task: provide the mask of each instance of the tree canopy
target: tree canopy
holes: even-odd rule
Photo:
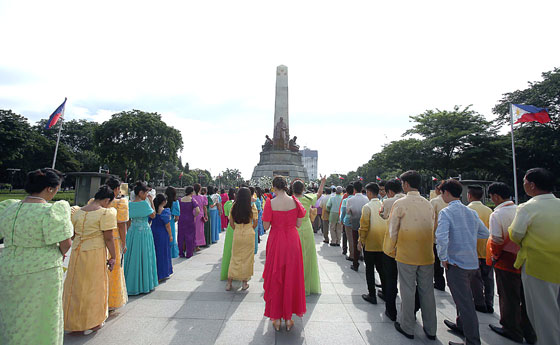
[[[113,115],[111,119],[98,126],[94,132],[94,139],[95,151],[100,157],[102,162],[109,165],[110,170],[121,175],[128,169],[133,179],[141,178],[147,173],[154,177],[160,171],[165,162],[178,163],[178,153],[183,149],[183,142],[181,134],[178,130],[165,124],[158,113],[151,113],[138,110],[124,111]]]

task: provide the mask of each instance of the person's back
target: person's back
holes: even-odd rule
[[[265,204],[264,212],[262,217],[265,230],[271,228],[267,244],[267,256],[263,275],[264,283],[265,316],[271,318],[274,328],[279,331],[281,319],[286,320],[286,325],[289,329],[293,326],[292,315],[295,314],[301,317],[306,312],[305,295],[305,284],[303,268],[303,260],[301,243],[297,227],[301,225],[306,211],[296,197],[290,197],[286,194],[287,183],[284,177],[275,177],[272,182],[276,192],[276,197]]]
[[[559,320],[560,310],[559,298],[560,294],[560,227],[558,223],[558,216],[560,212],[560,200],[552,193],[558,178],[551,172],[542,168],[534,168],[527,171],[523,180],[523,186],[525,193],[532,198],[525,203],[518,206],[514,221],[508,230],[511,240],[521,246],[513,267],[521,269],[521,275],[528,316],[535,330],[539,344],[560,344],[560,324]]]
[[[424,265],[433,264],[434,260],[433,245],[433,209],[430,203],[417,192],[411,191],[406,196],[395,201],[392,208],[390,219],[390,224],[397,222],[399,223],[398,237],[392,241],[396,241],[396,260],[407,264],[416,265]],[[393,238],[393,234],[389,235]]]
[[[467,269],[478,269],[477,239],[480,238],[478,230],[481,226],[485,228],[483,224],[479,224],[481,221],[476,212],[464,205],[458,199],[449,203],[449,205],[440,212],[438,229],[436,235],[438,242],[444,235],[440,230],[443,224],[449,224],[448,241],[449,250],[448,255],[450,264],[456,264],[462,268]]]
[[[560,228],[558,218],[560,214],[560,199],[555,197],[553,193],[533,197],[525,203],[521,204],[517,207],[516,217],[510,228],[510,238],[520,245],[521,249],[518,253],[515,267],[521,267],[524,263],[527,273],[539,279],[560,284]],[[521,241],[516,230],[523,221],[527,226],[525,235]]]

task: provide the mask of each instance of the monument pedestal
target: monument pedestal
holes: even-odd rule
[[[264,176],[272,177],[276,175],[280,175],[292,178],[301,178],[307,182],[307,173],[302,162],[302,156],[299,152],[295,152],[283,150],[273,150],[269,151],[264,151],[260,153],[260,160],[258,164],[254,169],[252,176],[252,179],[257,179]]]

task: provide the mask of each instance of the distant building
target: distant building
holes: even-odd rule
[[[304,167],[310,180],[316,180],[318,177],[318,150],[311,150],[304,146],[304,149],[299,151],[302,155],[302,159]]]

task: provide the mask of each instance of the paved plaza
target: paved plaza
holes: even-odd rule
[[[219,243],[203,250],[190,259],[174,259],[174,275],[166,282],[161,284],[150,294],[130,297],[128,304],[110,315],[104,328],[88,336],[65,334],[65,344],[120,344],[237,344],[263,345],[268,344],[305,344],[309,345],[350,344],[447,344],[449,340],[458,341],[462,340],[448,331],[442,320],[446,318],[455,320],[456,312],[450,293],[436,291],[438,329],[436,342],[428,340],[422,331],[420,311],[414,340],[407,339],[395,330],[393,324],[384,314],[384,304],[372,305],[362,300],[361,295],[367,291],[363,263],[357,273],[349,269],[350,262],[345,260],[339,247],[331,247],[323,244],[321,235],[315,235],[323,291],[321,295],[307,296],[307,312],[302,319],[295,317],[295,325],[291,332],[275,332],[269,320],[263,316],[264,310],[262,273],[264,268],[266,240],[267,236],[263,236],[255,262],[255,273],[247,291],[241,291],[239,282],[234,283],[234,291],[225,292],[225,283],[219,280],[222,251],[225,233],[223,231]],[[483,344],[500,345],[515,344],[491,332],[488,323],[498,324],[498,301],[496,296],[495,301],[496,313],[492,315],[477,313],[480,324],[481,339]]]

